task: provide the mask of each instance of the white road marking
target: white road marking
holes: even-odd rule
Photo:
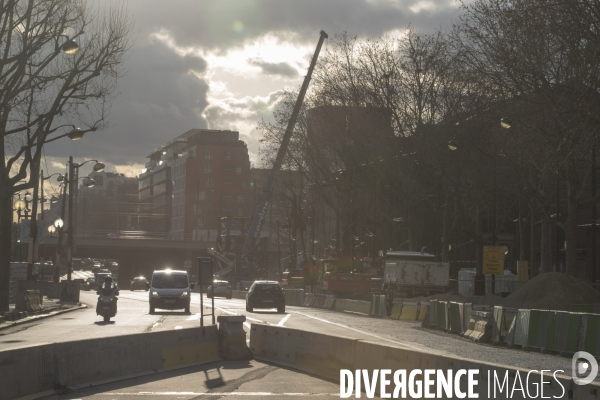
[[[291,315],[292,314],[288,314],[276,325],[280,326],[284,326],[284,323],[288,320]]]
[[[339,396],[339,393],[328,393],[324,394],[308,393],[283,393],[261,392],[140,392],[136,393],[118,392],[109,392],[105,393],[99,393],[100,395],[111,396],[217,396],[221,397],[226,396],[313,396],[317,395],[332,396]]]
[[[326,323],[330,324],[362,334],[374,337],[380,340],[396,344],[416,350],[429,352],[427,348],[421,347],[417,347],[406,343],[385,338],[375,334],[367,332],[341,324],[330,321],[310,315],[301,312],[295,311],[289,311],[291,312],[299,314],[307,317],[313,319]]]
[[[175,326],[175,330],[182,329],[182,326]]]

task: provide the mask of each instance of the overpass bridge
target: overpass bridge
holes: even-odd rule
[[[134,277],[142,275],[150,278],[153,270],[166,268],[179,269],[188,269],[192,275],[196,275],[196,259],[201,256],[208,257],[208,249],[216,246],[215,241],[207,242],[197,241],[175,240],[156,238],[130,237],[96,237],[74,236],[74,257],[83,258],[117,259],[119,263],[119,286],[125,289],[129,289],[129,283]],[[58,237],[46,237],[43,244],[45,254],[55,254],[58,243]],[[66,238],[63,238],[63,250],[65,247]]]

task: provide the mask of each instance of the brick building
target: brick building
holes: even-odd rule
[[[147,169],[140,177],[140,201],[144,201],[155,216],[154,220],[167,227],[172,239],[182,240],[216,241],[219,219],[226,216],[239,217],[248,217],[253,211],[250,199],[250,162],[246,144],[239,139],[239,132],[224,130],[194,129],[181,135],[163,147],[154,151],[149,157],[151,161],[146,165]]]

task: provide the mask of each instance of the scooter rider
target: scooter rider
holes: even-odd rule
[[[104,283],[97,292],[97,293],[102,295],[109,296],[114,294],[115,297],[119,295],[119,289],[117,285],[113,281],[111,275],[105,277],[105,281]],[[101,315],[100,308],[100,299],[97,304],[97,315]],[[116,309],[116,302],[114,302],[114,306]],[[116,313],[116,310],[113,310],[113,314]]]

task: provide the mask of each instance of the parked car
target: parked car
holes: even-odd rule
[[[207,297],[225,297],[228,299],[232,299],[232,287],[230,286],[228,281],[218,280],[213,280],[213,284],[208,287],[207,292]]]
[[[131,291],[138,290],[145,290],[145,291],[149,290],[149,284],[145,277],[135,277],[131,282],[130,289]]]
[[[149,312],[154,313],[156,308],[172,310],[179,309],[184,309],[186,313],[190,313],[191,290],[195,286],[189,283],[189,277],[187,271],[177,270],[158,270],[153,272],[150,285],[149,294]]]
[[[246,299],[246,311],[253,312],[253,308],[267,309],[272,308],[276,308],[279,313],[285,312],[285,295],[278,281],[270,281],[262,280],[260,281],[255,281],[247,292]]]

